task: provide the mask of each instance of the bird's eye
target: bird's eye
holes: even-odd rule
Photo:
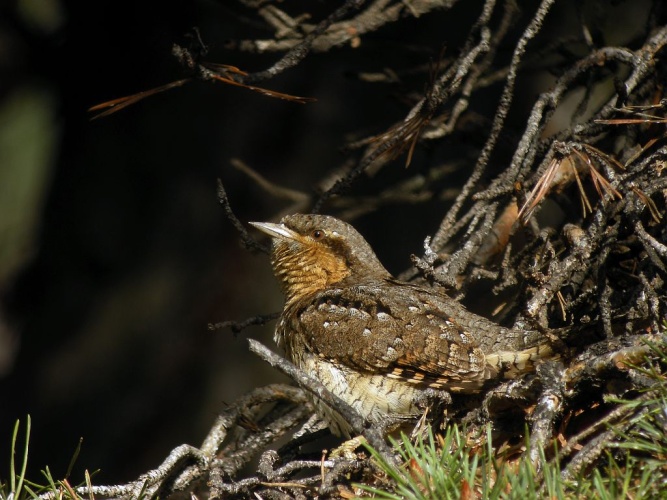
[[[314,230],[311,234],[312,238],[315,240],[320,240],[324,238],[324,231],[320,230]]]

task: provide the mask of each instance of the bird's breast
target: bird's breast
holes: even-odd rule
[[[411,420],[419,417],[420,411],[415,403],[425,389],[382,375],[375,375],[359,372],[339,364],[320,358],[313,354],[306,354],[298,360],[299,367],[316,378],[332,393],[340,398],[352,407],[365,419],[375,424],[380,424],[388,420]],[[351,430],[349,424],[335,411],[314,397],[315,407],[335,435],[349,435]]]

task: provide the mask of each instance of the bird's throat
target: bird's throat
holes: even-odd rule
[[[351,272],[344,258],[322,248],[305,246],[293,247],[298,243],[292,242],[279,242],[273,247],[272,263],[275,274],[279,280],[288,305],[319,292],[349,276]]]

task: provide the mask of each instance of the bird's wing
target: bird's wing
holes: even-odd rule
[[[424,300],[423,294],[413,294],[408,286],[404,291],[395,284],[380,282],[373,284],[336,288],[323,292],[295,311],[290,329],[301,338],[314,354],[362,371],[380,373],[416,384],[456,391],[472,391],[480,388],[486,378],[490,376],[484,354],[475,341],[444,310],[434,310],[432,301]]]

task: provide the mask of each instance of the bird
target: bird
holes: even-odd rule
[[[372,424],[384,427],[417,420],[424,413],[423,402],[435,393],[479,393],[490,381],[515,377],[533,369],[537,360],[558,355],[552,342],[547,342],[541,332],[505,328],[470,312],[439,288],[397,280],[384,267],[367,241],[353,226],[332,216],[309,214],[294,214],[283,217],[279,223],[251,222],[253,226],[272,238],[271,263],[285,298],[285,304],[275,329],[274,340],[292,363],[321,382],[329,391],[347,403]],[[314,404],[320,417],[335,435],[350,437],[352,430],[349,423],[333,408],[314,397]]]

